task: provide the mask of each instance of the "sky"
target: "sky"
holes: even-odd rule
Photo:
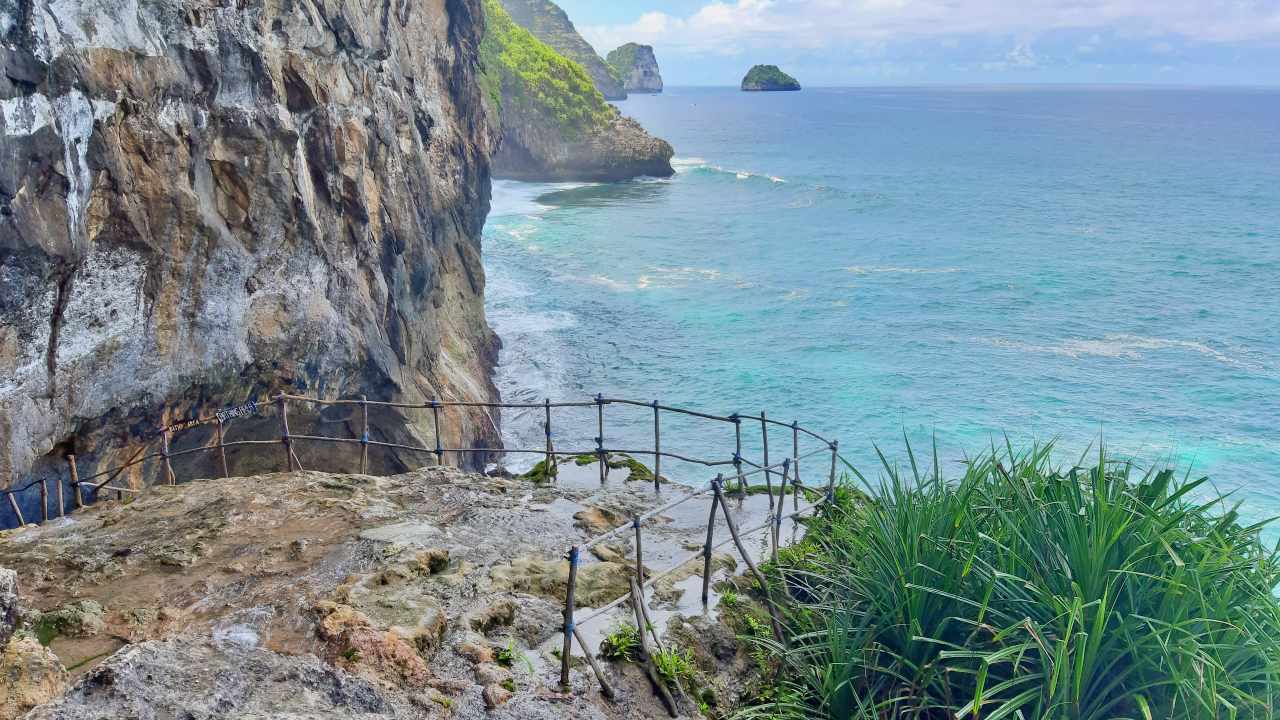
[[[1074,83],[1112,83],[1280,86],[1280,0],[558,0],[583,35],[602,55],[627,41],[653,45],[667,85],[736,85],[754,63],[777,64],[807,85]]]

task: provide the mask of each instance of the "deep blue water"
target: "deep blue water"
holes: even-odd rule
[[[508,400],[575,397],[600,392],[726,412],[768,410],[838,436],[847,458],[874,473],[876,444],[902,459],[904,433],[927,452],[934,437],[946,462],[1000,443],[1057,440],[1065,459],[1102,438],[1111,451],[1150,463],[1171,462],[1237,492],[1251,517],[1280,511],[1280,91],[999,88],[995,89],[818,89],[795,94],[746,94],[726,89],[674,89],[662,96],[637,96],[619,106],[676,147],[680,173],[670,180],[578,187],[498,183],[485,238],[490,320],[504,340],[500,385]],[[541,432],[532,416],[507,417],[508,443],[537,446]],[[688,426],[680,444],[723,455],[726,436]],[[590,419],[565,420],[561,443],[590,442]],[[638,415],[631,427],[609,431],[636,444],[651,442],[651,432]]]

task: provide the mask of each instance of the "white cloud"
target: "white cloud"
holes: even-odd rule
[[[734,52],[749,48],[819,48],[841,43],[955,36],[1004,34],[1024,37],[1055,30],[1117,29],[1131,35],[1176,36],[1209,43],[1254,41],[1280,42],[1280,4],[1275,0],[1021,0],[1015,3],[1004,0],[715,0],[684,16],[649,11],[628,24],[581,27],[588,40],[605,51],[631,40],[674,50],[696,52]],[[1024,66],[1034,55],[1005,58],[1011,66]],[[1082,47],[1097,48],[1093,42]]]

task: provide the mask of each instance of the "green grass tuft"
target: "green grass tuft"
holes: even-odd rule
[[[601,643],[601,656],[608,660],[625,661],[634,661],[638,658],[641,645],[640,631],[635,625],[624,623],[612,629]]]

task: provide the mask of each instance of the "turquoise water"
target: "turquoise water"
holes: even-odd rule
[[[904,433],[923,449],[935,438],[946,462],[1000,443],[1057,440],[1066,457],[1103,438],[1110,450],[1151,463],[1172,461],[1238,493],[1251,517],[1280,510],[1280,92],[1020,88],[941,90],[810,90],[797,94],[745,94],[725,89],[675,89],[661,96],[637,96],[620,107],[677,148],[677,177],[604,186],[544,186],[499,182],[485,238],[490,320],[505,342],[499,383],[508,401],[604,394],[645,398],[721,412],[760,410],[832,433],[855,465],[875,471],[875,444],[902,459]],[[542,433],[533,417],[509,415],[506,442],[538,447]],[[639,416],[610,434],[637,444],[651,442],[651,431]],[[725,436],[709,431],[680,441],[723,456]],[[590,442],[591,422],[566,420],[562,443]]]

